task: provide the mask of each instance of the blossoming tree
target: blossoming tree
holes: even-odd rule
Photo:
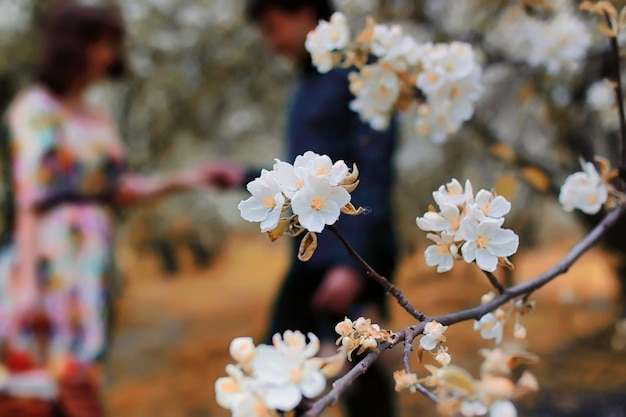
[[[513,339],[524,339],[527,333],[521,318],[534,308],[532,294],[570,268],[594,244],[616,223],[625,210],[626,172],[626,131],[619,63],[618,35],[626,21],[626,8],[620,12],[609,2],[582,2],[580,8],[603,19],[599,31],[607,37],[614,57],[613,78],[606,83],[614,94],[621,135],[622,159],[616,170],[602,157],[582,163],[582,171],[569,175],[560,190],[559,200],[565,211],[579,210],[590,215],[606,210],[605,216],[558,264],[524,283],[507,287],[493,274],[499,267],[512,268],[509,258],[519,250],[519,236],[512,230],[504,228],[505,217],[511,210],[511,202],[493,191],[481,189],[476,193],[469,179],[462,183],[454,178],[431,194],[436,205],[415,220],[432,243],[424,252],[426,263],[442,274],[451,270],[458,261],[477,265],[494,288],[475,307],[433,317],[421,311],[399,289],[373,269],[344,238],[337,223],[341,215],[361,216],[365,210],[352,202],[351,194],[359,184],[359,169],[309,151],[291,163],[277,160],[271,171],[265,171],[247,186],[251,196],[238,205],[243,219],[260,223],[261,230],[273,240],[286,236],[302,237],[298,258],[305,262],[315,254],[318,233],[332,232],[375,281],[384,287],[415,321],[414,325],[395,331],[382,329],[367,318],[346,319],[336,325],[338,351],[333,357],[318,358],[319,342],[315,335],[291,331],[275,335],[271,345],[255,346],[251,338],[236,338],[229,349],[236,363],[227,367],[227,375],[216,382],[217,403],[231,410],[234,416],[273,416],[300,407],[306,416],[318,416],[376,361],[381,351],[404,345],[404,368],[395,372],[396,389],[420,393],[433,401],[442,415],[485,416],[516,416],[515,399],[538,390],[539,382],[525,366],[538,362],[538,357],[526,350],[502,345],[505,333],[511,329]],[[419,43],[396,26],[380,25],[369,19],[366,28],[352,40],[346,17],[338,12],[308,35],[306,46],[318,71],[326,72],[337,66],[355,68],[350,75],[350,86],[355,98],[350,107],[375,129],[385,129],[395,111],[411,111],[415,116],[415,132],[439,144],[473,117],[475,103],[482,95],[481,68],[471,44],[461,42],[441,43]],[[550,26],[522,19],[516,23],[520,26],[519,47],[509,51],[534,66],[544,66],[549,73],[572,70],[569,60],[580,57],[580,48],[558,48],[567,42],[568,31],[558,30],[559,20]],[[484,359],[477,377],[455,363],[448,351],[446,331],[450,325],[473,319],[474,329],[485,339],[494,341],[496,347],[480,351]],[[554,44],[536,45],[529,38],[553,30],[561,35]],[[439,366],[424,364],[424,370],[412,369],[409,358],[415,353],[420,358],[429,354]],[[547,2],[523,0],[524,6],[549,11],[551,7]],[[590,101],[602,103],[604,91],[592,91]],[[577,37],[581,45],[589,43],[587,33]],[[359,364],[344,371],[344,363],[357,360]],[[326,379],[335,379],[327,389]]]

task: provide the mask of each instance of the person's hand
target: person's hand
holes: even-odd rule
[[[315,310],[322,311],[326,311],[337,314],[346,314],[359,295],[362,288],[363,280],[362,276],[353,269],[345,266],[337,266],[328,271],[319,287],[313,295],[311,307]]]
[[[213,162],[207,169],[208,178],[208,184],[218,188],[233,188],[242,186],[245,178],[245,172],[241,167],[231,162],[225,161]]]
[[[41,295],[36,285],[34,278],[25,276],[29,271],[19,267],[18,265],[14,265],[11,272],[12,276],[12,285],[11,292],[13,295],[15,309],[14,314],[19,326],[29,326],[39,312],[40,306],[40,299]]]
[[[237,187],[241,186],[244,180],[245,174],[243,169],[233,163],[226,161],[220,161],[216,162],[202,164],[181,173],[179,177],[179,183],[184,187],[210,186],[222,189]]]

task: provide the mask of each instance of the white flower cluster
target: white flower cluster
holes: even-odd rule
[[[297,157],[293,165],[277,159],[272,171],[263,170],[260,177],[249,183],[246,187],[252,196],[238,205],[242,217],[247,221],[260,223],[262,233],[267,231],[274,238],[278,238],[284,233],[298,234],[305,229],[311,232],[320,233],[326,225],[332,225],[338,220],[340,213],[359,214],[361,210],[357,210],[350,204],[351,198],[350,194],[358,185],[358,171],[355,166],[351,173],[344,161],[333,162],[329,157],[309,151]],[[293,213],[286,217],[282,215],[290,209]]]
[[[528,15],[521,4],[512,5],[502,16],[487,37],[487,43],[492,47],[500,51],[514,60],[523,61],[533,67],[544,67],[549,74],[554,75],[564,72],[569,73],[578,71],[592,44],[592,36],[588,26],[576,13],[568,2],[561,2],[556,9],[553,17],[547,20]]]
[[[520,322],[521,317],[531,311],[534,307],[534,303],[530,302],[526,302],[521,299],[517,299],[510,302],[483,316],[478,320],[474,321],[473,330],[480,332],[481,337],[486,340],[493,339],[498,346],[503,340],[504,329],[507,322],[512,316],[514,320],[513,335],[515,339],[522,340],[526,338],[527,332],[526,328]],[[495,293],[491,292],[484,295],[481,302],[484,304],[490,301],[495,297]]]
[[[345,15],[338,13],[334,13],[329,22],[321,20],[315,31],[310,32],[307,36],[305,46],[311,55],[312,61],[319,71],[324,73],[329,71],[334,67],[336,60],[333,53],[346,47],[350,39],[350,30]]]
[[[477,65],[473,49],[469,44],[460,42],[453,42],[449,44],[428,45],[423,49],[422,66],[422,72],[418,75],[416,86],[427,96],[427,102],[419,105],[416,126],[419,134],[429,138],[436,143],[443,143],[449,135],[458,131],[462,124],[473,116],[474,104],[481,96],[483,92],[483,87],[481,83],[481,67]]]
[[[369,349],[376,351],[378,344],[382,342],[387,341],[394,337],[394,333],[380,328],[379,324],[372,324],[370,319],[358,318],[355,322],[346,317],[344,320],[336,325],[335,330],[339,337],[336,342],[339,346],[339,353],[351,361],[352,359],[352,353],[356,351],[356,355],[360,355]]]
[[[517,409],[511,401],[527,394],[538,390],[538,384],[536,379],[529,371],[517,372],[517,368],[523,365],[534,363],[538,360],[534,355],[526,352],[507,353],[500,349],[481,351],[485,359],[481,367],[481,379],[476,379],[463,368],[455,365],[443,366],[439,368],[428,364],[424,365],[431,375],[425,378],[419,379],[416,374],[400,371],[394,373],[397,392],[407,388],[414,392],[418,383],[437,390],[438,408],[442,415],[461,415],[465,417],[471,417],[488,415],[492,417],[517,417]]]
[[[309,343],[301,332],[286,331],[283,335],[277,334],[273,336],[273,344],[255,346],[251,338],[244,337],[233,339],[230,348],[230,354],[237,363],[226,366],[227,377],[220,378],[215,382],[216,398],[219,405],[231,411],[234,417],[263,417],[278,416],[277,411],[285,412],[293,410],[305,398],[314,398],[320,395],[326,387],[326,379],[337,374],[345,361],[344,355],[338,355],[325,359],[315,357],[319,350],[320,344],[316,336],[308,333]]]
[[[450,365],[451,357],[448,352],[448,349],[443,344],[446,340],[444,334],[448,327],[441,324],[435,321],[432,321],[425,324],[422,338],[420,340],[420,349],[431,352],[437,362],[444,366]]]
[[[599,174],[592,162],[586,162],[582,163],[583,171],[574,173],[567,178],[560,191],[559,200],[564,210],[570,212],[577,208],[587,214],[594,214],[598,213],[608,200],[611,187],[609,183],[612,174],[606,161],[598,160],[602,172]]]
[[[467,263],[475,262],[480,269],[491,272],[495,270],[499,262],[509,265],[507,258],[517,251],[519,244],[519,237],[511,230],[502,228],[504,217],[510,210],[511,205],[505,198],[487,190],[480,190],[475,196],[471,183],[467,180],[465,188],[455,178],[449,183],[442,186],[432,195],[439,208],[439,212],[433,208],[423,216],[416,219],[419,228],[430,233],[426,236],[435,243],[425,250],[426,263],[430,266],[437,266],[437,272],[447,272],[453,268],[455,260],[462,258]]]
[[[306,46],[312,57],[313,64],[322,72],[327,72],[336,67],[354,67],[358,70],[349,74],[350,88],[355,97],[350,106],[355,111],[376,130],[387,129],[394,111],[407,111],[413,103],[418,103],[416,129],[422,135],[438,143],[442,142],[451,134],[456,132],[464,122],[472,118],[475,102],[482,96],[481,69],[477,62],[472,48],[468,43],[454,42],[447,44],[418,44],[411,36],[404,35],[400,26],[376,24],[370,20],[366,29],[351,43],[346,17],[340,13],[335,13],[329,22],[321,21],[318,27],[308,35]]]

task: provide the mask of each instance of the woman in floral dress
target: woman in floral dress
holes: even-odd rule
[[[14,100],[6,115],[12,150],[12,168],[16,213],[12,244],[3,250],[0,257],[0,340],[3,350],[3,362],[8,374],[24,376],[18,384],[3,383],[4,372],[0,372],[0,390],[11,395],[35,395],[59,401],[67,416],[101,416],[99,402],[83,392],[76,398],[65,401],[62,386],[45,382],[62,380],[77,370],[88,369],[102,356],[107,340],[107,275],[111,267],[115,207],[183,188],[227,180],[228,174],[221,172],[220,167],[201,167],[159,180],[144,178],[127,173],[124,147],[112,122],[103,114],[87,105],[83,97],[86,89],[94,82],[122,75],[123,26],[117,15],[106,8],[70,4],[61,7],[52,14],[46,27],[44,47],[37,75],[37,83],[24,91]]]

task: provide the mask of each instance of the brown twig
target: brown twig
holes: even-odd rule
[[[475,320],[503,305],[514,298],[524,296],[537,290],[564,273],[586,252],[610,229],[625,211],[625,206],[619,206],[607,214],[604,218],[590,233],[571,249],[569,253],[555,266],[527,281],[509,288],[503,293],[488,303],[461,311],[433,317],[429,319],[436,321],[444,325],[450,325],[469,320]],[[307,417],[317,417],[329,406],[337,402],[339,398],[358,377],[366,372],[377,360],[379,353],[371,351],[366,357],[341,378],[334,383],[331,391],[315,402],[312,406],[303,416]],[[420,322],[397,332],[397,340],[411,340],[424,331],[425,321]],[[436,402],[437,400],[433,393],[422,387],[417,387],[419,392]],[[380,352],[395,346],[392,342],[383,342],[378,347]]]
[[[425,314],[413,307],[401,290],[394,285],[370,266],[356,251],[347,240],[334,225],[332,225],[327,227],[342,243],[346,248],[349,254],[361,264],[369,276],[376,281],[390,294],[396,299],[399,305],[405,309],[408,313],[421,322],[427,320],[428,318]]]
[[[493,273],[488,271],[483,271],[484,273],[487,277],[493,287],[497,290],[499,294],[501,294],[505,293],[506,289],[504,287]]]

